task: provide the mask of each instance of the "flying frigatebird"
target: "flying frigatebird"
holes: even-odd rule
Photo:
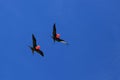
[[[54,24],[53,27],[52,37],[54,42],[56,41],[59,42],[66,44],[68,44],[66,41],[60,38],[60,34],[56,33],[56,24]]]
[[[40,45],[37,45],[35,36],[34,35],[33,33],[32,35],[33,47],[29,46],[32,51],[33,55],[34,54],[34,50],[35,51],[41,55],[42,56],[44,56],[43,52],[40,50]]]

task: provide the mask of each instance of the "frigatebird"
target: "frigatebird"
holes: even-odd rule
[[[35,36],[34,35],[33,33],[32,35],[33,47],[29,46],[32,51],[33,55],[34,54],[34,50],[35,51],[41,55],[42,56],[44,56],[43,52],[40,50],[40,45],[37,45]]]
[[[53,29],[52,36],[54,43],[55,41],[60,42],[66,44],[68,44],[66,41],[60,38],[60,34],[56,33],[56,24],[54,22]]]

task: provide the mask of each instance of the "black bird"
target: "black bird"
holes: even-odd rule
[[[32,34],[33,47],[29,46],[32,51],[33,55],[34,54],[34,50],[35,51],[41,55],[42,56],[44,56],[43,52],[40,50],[40,45],[37,45],[36,43],[36,39],[34,35]]]
[[[56,24],[53,25],[53,30],[52,35],[54,36],[52,36],[54,43],[55,41],[60,42],[65,44],[69,44],[65,41],[66,40],[60,39],[60,34],[56,33]]]

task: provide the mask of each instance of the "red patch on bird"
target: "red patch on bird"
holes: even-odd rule
[[[60,38],[60,34],[56,34],[56,38]]]
[[[40,48],[39,44],[38,46],[35,47],[36,50],[39,50]]]

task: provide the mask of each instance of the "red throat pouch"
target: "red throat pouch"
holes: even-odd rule
[[[56,38],[60,38],[60,34],[56,34]]]
[[[40,48],[39,44],[38,46],[35,47],[38,51]]]

